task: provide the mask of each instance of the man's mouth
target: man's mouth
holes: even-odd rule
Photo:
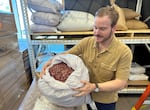
[[[102,36],[98,35],[95,36],[98,38],[102,38]]]

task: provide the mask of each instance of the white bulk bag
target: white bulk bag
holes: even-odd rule
[[[33,10],[41,12],[56,13],[60,12],[60,9],[61,11],[63,7],[62,6],[57,0],[27,0],[28,8],[32,11]]]
[[[41,12],[34,12],[33,14],[32,12],[31,20],[33,23],[43,25],[53,26],[57,26],[59,24],[61,16],[60,14],[49,13]]]
[[[43,25],[37,24],[31,24],[30,26],[30,30],[33,32],[53,32],[60,33],[60,31],[58,31],[56,27],[52,26]]]
[[[68,31],[88,31],[93,29],[94,17],[93,15],[87,12],[79,11],[71,10],[67,10],[63,13],[62,18],[59,25],[56,27],[61,31],[65,31],[63,32]]]
[[[76,91],[72,90],[72,88],[78,88],[83,86],[83,84],[79,81],[84,80],[85,80],[89,81],[89,77],[88,70],[81,59],[78,56],[70,54],[62,54],[54,57],[52,63],[46,70],[46,75],[43,75],[43,78],[39,79],[38,82],[38,86],[42,94],[47,97],[48,100],[52,103],[62,106],[66,107],[70,107],[79,106],[86,103],[90,103],[91,102],[91,98],[90,95],[78,97],[73,97],[73,95],[79,93]],[[65,82],[63,82],[56,80],[51,76],[50,77],[49,71],[48,71],[50,67],[51,67],[55,64],[62,63],[60,62],[64,62],[65,63],[74,70],[70,75]]]

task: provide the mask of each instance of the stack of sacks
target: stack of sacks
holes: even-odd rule
[[[146,29],[148,28],[147,24],[146,24],[143,22],[137,19],[137,17],[140,17],[140,14],[131,9],[127,8],[120,8],[116,3],[115,5],[115,0],[110,0],[110,2],[114,9],[118,12],[119,16],[118,23],[117,21],[117,26],[116,30],[125,31],[129,29]]]
[[[130,73],[129,80],[148,80],[148,76],[146,74],[145,76],[146,69],[135,62],[134,63],[133,62],[131,66]]]
[[[137,18],[141,16],[140,14],[133,10],[128,8],[122,8],[122,9],[124,12],[125,17],[126,21],[126,25],[128,28],[129,29],[148,29],[148,25],[145,23],[137,19]]]
[[[59,24],[61,16],[62,5],[56,0],[29,0],[27,1],[28,5],[28,6],[32,13],[31,17],[31,21],[33,22],[30,27],[32,32],[58,32],[57,29],[57,25]]]

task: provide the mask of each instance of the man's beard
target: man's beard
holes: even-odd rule
[[[95,35],[97,38],[97,40],[100,36],[100,38],[104,38],[101,42],[101,43],[104,42],[110,39],[112,35],[112,28],[111,30],[107,37],[104,37],[100,35]],[[100,43],[99,41],[96,43]]]

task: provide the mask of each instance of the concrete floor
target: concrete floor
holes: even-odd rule
[[[133,107],[134,107],[136,103],[139,99],[141,95],[140,94],[136,95],[138,94],[134,95],[136,94],[120,94],[119,97],[119,101],[118,99],[116,110],[131,110],[132,108]],[[139,110],[150,110],[150,104],[143,104]],[[150,99],[150,97],[148,97],[148,102]]]

